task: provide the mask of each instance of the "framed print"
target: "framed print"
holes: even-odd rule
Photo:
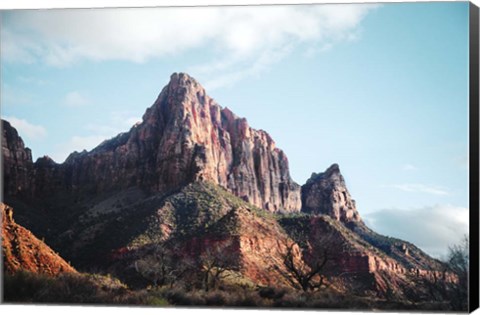
[[[479,246],[479,136],[479,41],[478,7],[469,2],[401,2],[385,3],[178,6],[119,8],[2,10],[0,35],[2,146],[2,303],[9,304],[180,307],[438,312],[470,312],[478,308]]]

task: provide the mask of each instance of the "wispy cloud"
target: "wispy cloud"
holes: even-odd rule
[[[75,151],[80,152],[84,150],[90,150],[94,148],[107,138],[99,135],[94,135],[90,136],[74,136],[70,138],[67,142],[59,145],[54,153],[49,156],[56,162],[61,163],[67,158],[69,154]]]
[[[18,76],[18,80],[23,83],[28,84],[34,84],[38,86],[42,86],[49,85],[50,83],[49,81],[30,76]]]
[[[443,187],[437,186],[432,186],[423,184],[415,183],[406,183],[408,184],[404,184],[392,185],[393,187],[406,192],[417,193],[424,193],[436,195],[448,195],[449,193],[447,189]]]
[[[56,162],[62,162],[67,158],[69,154],[75,151],[79,152],[85,150],[89,151],[97,146],[105,140],[110,139],[120,133],[127,131],[135,124],[141,120],[141,117],[135,115],[135,112],[128,110],[121,110],[110,112],[108,116],[101,121],[85,124],[84,131],[89,134],[80,136],[78,135],[72,137],[67,141],[58,145],[56,150],[51,156]]]
[[[442,257],[447,253],[448,247],[459,242],[463,235],[468,234],[469,218],[469,213],[468,208],[452,206],[453,205],[432,205],[434,206],[412,209],[384,209],[376,212],[365,214],[364,219],[368,226],[380,233],[410,241],[432,255],[438,257]]]
[[[62,102],[64,106],[71,107],[81,107],[89,104],[90,102],[86,97],[79,92],[77,91],[72,91],[68,93],[67,93],[64,98]]]
[[[122,111],[116,111],[110,112],[109,116],[107,120],[103,120],[96,123],[90,123],[85,126],[85,129],[98,135],[102,135],[106,138],[112,137],[119,133],[127,131],[135,124],[141,121],[141,117],[134,112],[130,110],[124,110]]]
[[[28,91],[24,91],[16,87],[6,84],[2,84],[1,89],[0,98],[2,106],[10,107],[20,105],[26,105],[34,103],[33,98]]]
[[[47,136],[47,132],[46,128],[40,125],[33,124],[24,119],[22,119],[12,116],[4,116],[3,118],[11,123],[12,126],[18,131],[21,136],[29,139],[30,140],[39,140],[43,139]]]
[[[407,171],[414,171],[419,169],[415,166],[411,164],[405,164],[402,166],[402,170]]]
[[[359,37],[360,23],[371,10],[378,6],[374,4],[360,4],[352,5],[337,4],[333,5],[320,5],[229,7],[114,9],[26,11],[6,13],[2,30],[2,55],[8,62],[41,62],[60,67],[68,66],[81,60],[121,60],[141,62],[210,48],[216,55],[210,60],[205,60],[202,67],[192,66],[198,76],[213,76],[219,78],[209,83],[213,87],[229,85],[246,77],[258,74],[283,58],[296,48],[308,43],[310,53],[322,51],[341,41],[349,41]]]

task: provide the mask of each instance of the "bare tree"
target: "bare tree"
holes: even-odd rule
[[[450,297],[452,308],[456,310],[468,310],[468,286],[469,264],[469,240],[467,235],[465,235],[460,243],[449,248],[448,258],[447,262],[449,269],[457,275],[458,279],[456,283],[451,284],[451,288],[452,296]]]
[[[286,269],[282,272],[281,267],[277,269],[292,286],[298,289],[305,291],[320,289],[324,284],[325,277],[321,273],[328,260],[326,256],[316,262],[314,266],[309,266],[302,260],[295,257],[294,253],[295,243],[293,243],[288,246],[283,256],[283,265]]]
[[[329,233],[321,237],[318,241],[314,243],[307,241],[306,246],[302,251],[296,242],[289,240],[285,240],[285,252],[279,253],[282,261],[282,268],[277,265],[273,266],[294,288],[305,291],[315,291],[327,286],[327,277],[324,271],[328,263],[334,259],[336,253],[340,248],[340,243],[335,239],[331,233]]]
[[[158,244],[152,248],[152,253],[144,255],[142,259],[136,261],[134,265],[137,272],[144,278],[148,281],[152,282],[153,286],[162,286],[171,283],[175,280],[175,266],[172,260],[172,252],[163,244]]]
[[[136,270],[143,278],[152,283],[153,287],[168,285],[171,287],[177,282],[181,280],[194,270],[195,270],[195,265],[193,261],[187,257],[181,257],[179,254],[179,249],[174,246],[169,246],[164,243],[159,243],[150,248],[148,252],[144,254],[142,259],[136,261],[134,265]]]
[[[234,271],[236,262],[235,256],[232,252],[230,246],[232,244],[222,244],[224,245],[211,246],[202,252],[199,257],[199,261],[202,277],[202,281],[205,291],[216,288],[219,282],[227,277],[231,274],[229,271]]]

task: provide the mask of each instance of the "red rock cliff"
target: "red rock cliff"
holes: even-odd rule
[[[54,171],[62,180],[56,182],[63,188],[74,192],[79,189],[89,189],[94,193],[133,186],[143,187],[153,192],[168,192],[179,188],[195,180],[211,181],[222,186],[234,194],[259,207],[272,211],[299,211],[301,207],[300,188],[290,177],[287,156],[275,144],[271,137],[265,131],[252,129],[244,118],[239,118],[228,109],[220,107],[214,100],[207,95],[203,87],[194,79],[186,74],[174,73],[168,85],[162,91],[153,105],[146,112],[141,123],[134,126],[131,130],[101,144],[90,152],[74,153],[69,156],[63,165],[59,166],[62,170],[48,170],[44,164],[38,165],[40,178],[35,181],[42,184],[39,190],[45,190],[46,182],[53,182],[49,179]]]

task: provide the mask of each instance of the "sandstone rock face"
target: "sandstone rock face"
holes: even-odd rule
[[[311,177],[301,189],[302,201],[302,212],[316,214],[326,214],[339,221],[344,222],[355,222],[362,221],[356,209],[355,202],[351,197],[346,186],[344,179],[337,164],[333,164],[323,173],[313,173]]]
[[[132,127],[129,132],[120,134],[114,138],[104,142],[90,152],[72,153],[63,164],[56,164],[44,157],[35,163],[35,191],[38,198],[49,197],[54,192],[72,193],[87,192],[94,194],[136,186],[155,193],[161,193],[174,191],[193,181],[208,181],[218,184],[239,197],[261,208],[274,212],[281,211],[286,212],[301,211],[300,188],[290,177],[287,157],[280,149],[276,148],[273,140],[265,131],[252,129],[244,118],[239,118],[228,109],[220,107],[214,100],[207,95],[203,87],[194,79],[188,75],[174,73],[168,85],[162,91],[153,105],[144,114],[142,122]],[[19,156],[14,156],[18,161],[28,160],[29,154],[14,149],[23,148],[23,143],[18,141],[11,144],[16,146],[9,150],[4,150],[8,157],[18,151]],[[5,178],[11,192],[23,180],[24,174],[14,170],[9,171],[15,179]],[[27,167],[16,161],[22,171]],[[5,142],[10,145],[10,138]]]
[[[9,122],[2,120],[2,151],[3,165],[4,187],[4,193],[7,195],[24,195],[30,193],[32,187],[31,177],[33,169],[31,150],[25,147],[24,142],[18,134],[15,128],[13,128]]]
[[[143,123],[138,125],[138,139],[156,146],[156,158],[154,171],[157,175],[155,184],[160,191],[178,187],[193,180],[206,180],[216,183],[249,202],[270,211],[300,211],[300,187],[290,179],[287,157],[281,150],[275,147],[275,143],[267,133],[250,128],[246,120],[238,117],[227,108],[223,109],[207,95],[203,87],[194,79],[185,74],[173,74],[170,82],[163,90],[154,105],[148,109],[143,118]],[[127,143],[140,141],[133,141],[137,136],[133,136]]]
[[[36,273],[42,273],[54,276],[60,273],[69,272],[75,272],[77,271],[59,256],[48,246],[40,240],[35,237],[30,231],[15,223],[13,219],[13,209],[5,204],[0,203],[0,208],[2,219],[2,249],[5,271],[8,273],[14,273],[20,269]]]

